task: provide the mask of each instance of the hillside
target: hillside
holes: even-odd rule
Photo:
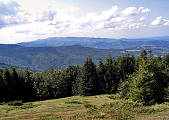
[[[19,45],[27,47],[47,47],[52,46],[56,47],[57,46],[63,46],[80,45],[86,47],[98,48],[103,49],[124,49],[137,47],[146,46],[155,46],[168,47],[169,45],[169,36],[165,36],[167,37],[159,37],[145,38],[129,39],[123,38],[119,39],[101,38],[97,38],[79,37],[55,37],[43,39],[38,40],[30,42],[20,43],[19,44]]]
[[[6,68],[15,67],[18,68],[16,66],[12,66],[7,64],[1,63],[0,62],[0,67],[2,68]]]
[[[148,106],[142,106],[136,103],[126,100],[119,99],[118,95],[100,95],[98,96],[81,97],[79,96],[71,97],[52,100],[41,101],[29,103],[23,103],[25,104],[19,106],[15,106],[4,104],[5,105],[0,105],[0,116],[1,120],[15,120],[13,119],[20,120],[32,119],[41,120],[74,120],[125,120],[129,120],[133,119],[138,120],[153,120],[155,119],[164,120],[169,118],[169,104],[167,103],[158,105]]]
[[[84,47],[76,45],[72,46],[51,47],[24,47],[17,45],[5,45],[1,44],[0,47],[0,59],[1,63],[8,64],[14,66],[23,67],[21,68],[26,68],[37,71],[41,71],[47,69],[48,67],[52,67],[57,69],[62,68],[64,68],[70,65],[81,65],[88,56],[89,56],[97,63],[100,58],[104,58],[103,59],[109,56],[116,56],[121,55],[120,50],[115,50],[99,49]]]

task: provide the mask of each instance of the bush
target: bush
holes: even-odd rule
[[[81,102],[77,101],[69,101],[65,102],[65,104],[83,104]]]
[[[117,100],[120,100],[120,95],[118,94],[114,94],[110,96],[106,96],[110,99]]]
[[[37,106],[35,105],[34,105],[31,103],[26,103],[19,107],[21,109],[29,109]]]
[[[7,103],[8,105],[13,106],[19,106],[23,105],[23,102],[21,101],[11,101]]]
[[[85,108],[89,108],[93,107],[93,105],[86,103],[84,105]]]

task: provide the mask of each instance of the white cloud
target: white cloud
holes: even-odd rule
[[[138,20],[143,21],[145,20],[145,17],[142,17]]]
[[[151,12],[151,10],[147,8],[146,9],[142,9],[141,13],[142,12],[143,13],[147,13]]]
[[[83,29],[83,30],[87,28],[87,29],[97,31],[103,29],[112,30],[110,31],[115,30],[130,29],[137,29],[141,27],[145,27],[145,24],[140,22],[139,17],[137,21],[137,16],[136,16],[139,12],[139,8],[133,7],[126,8],[126,9],[121,12],[119,11],[118,6],[113,6],[111,9],[104,11],[100,14],[92,13],[90,13],[80,19],[77,20],[79,24],[79,28]],[[143,21],[143,17],[142,16],[141,21]],[[140,14],[142,14],[141,11]]]
[[[136,7],[129,7],[127,8],[121,12],[123,14],[121,15],[127,16],[134,15],[138,12]]]
[[[169,26],[169,20],[162,18],[162,16],[158,17],[154,20],[152,21],[151,25],[156,26],[162,25],[163,26]]]
[[[166,26],[169,26],[169,20],[164,19],[164,24],[162,25]]]
[[[114,6],[110,9],[105,11],[103,11],[99,17],[102,19],[107,20],[109,20],[115,16],[118,9],[119,9],[118,6]]]
[[[5,1],[0,1],[0,12],[1,10],[0,15],[14,15],[18,12],[19,4],[16,2],[9,0]]]
[[[141,13],[148,13],[152,11],[148,8],[140,7],[139,8],[133,7],[129,7],[125,9],[120,13],[125,16],[130,16],[135,15]]]
[[[19,10],[19,8],[18,10],[19,6],[16,2],[12,1],[7,1],[9,0],[5,1],[0,1],[0,28],[3,27],[8,24],[12,24],[15,20],[13,22],[13,19],[16,15]]]
[[[162,22],[162,17],[160,17],[162,16],[158,17],[154,20],[153,20],[151,24],[154,25],[160,25]]]
[[[142,28],[147,26],[145,23],[145,19],[144,14],[152,11],[147,8],[142,7],[136,8],[138,7],[129,7],[121,11],[118,6],[113,6],[109,9],[103,11],[99,13],[91,12],[93,13],[87,13],[81,16],[76,16],[76,14],[79,10],[79,8],[72,6],[66,6],[59,8],[54,5],[46,5],[43,3],[39,3],[39,6],[37,6],[37,11],[36,9],[30,10],[31,5],[27,0],[26,5],[22,0],[18,0],[19,3],[9,1],[2,4],[1,0],[0,1],[0,15],[0,37],[1,35],[0,42],[3,43],[11,43],[27,41],[31,41],[37,39],[56,36],[81,35],[86,35],[84,36],[92,35],[95,33],[101,34],[101,35],[105,32],[109,33],[113,33],[117,32],[118,33],[123,30],[133,30]],[[167,26],[169,25],[169,21],[164,19],[161,17],[153,21],[151,25],[155,25],[162,24]]]

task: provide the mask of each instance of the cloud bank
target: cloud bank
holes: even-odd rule
[[[146,23],[145,21],[148,16],[151,12],[150,8],[138,7],[140,8],[134,7],[130,7],[120,10],[119,6],[113,6],[109,9],[105,10],[100,13],[88,13],[82,16],[77,16],[76,13],[81,9],[73,6],[66,6],[60,9],[59,9],[52,5],[48,5],[47,8],[37,12],[30,12],[27,10],[25,10],[23,6],[15,1],[10,0],[4,1],[6,2],[0,0],[0,37],[1,43],[13,43],[27,41],[31,41],[36,39],[57,36],[70,36],[74,35],[79,36],[92,36],[96,35],[100,33],[108,33],[113,32],[115,33],[124,30],[134,30],[143,28],[151,26],[169,26],[169,20],[165,19],[160,16],[155,19],[150,23]],[[99,34],[98,37],[102,37]]]

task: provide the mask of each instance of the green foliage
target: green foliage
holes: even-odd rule
[[[142,106],[138,103],[132,101],[126,100],[116,100],[118,99],[114,100],[113,102],[104,104],[100,106],[95,106],[89,105],[86,107],[88,110],[86,114],[87,114],[88,118],[93,119],[114,119],[116,120],[133,119],[135,114],[134,111],[137,108]]]
[[[23,105],[23,102],[21,101],[11,101],[7,103],[8,105],[13,106],[19,106]]]
[[[151,57],[151,55],[147,56],[147,54],[144,50],[138,59],[140,59],[139,62],[139,66],[138,71],[129,78],[129,88],[123,88],[123,92],[127,92],[126,98],[129,98],[135,101],[137,101],[144,104],[145,105],[151,105],[157,103],[162,103],[165,101],[167,93],[168,83],[168,77],[165,72],[165,70],[163,70],[160,64],[161,61]],[[128,89],[127,91],[124,89]]]
[[[43,72],[34,72],[24,69],[9,68],[7,69],[0,69],[0,102],[18,101],[19,100],[26,102],[38,100],[52,99],[59,98],[68,97],[77,95],[88,96],[103,94],[110,94],[119,93],[118,98],[130,99],[134,101],[139,102],[144,105],[151,105],[157,103],[162,103],[169,100],[169,74],[168,70],[169,62],[169,55],[162,57],[152,57],[151,50],[148,55],[144,50],[136,60],[133,56],[128,55],[123,57],[119,57],[116,59],[109,56],[104,63],[101,59],[98,66],[96,66],[92,59],[89,56],[86,60],[83,66],[70,66],[65,69],[55,70],[51,67]],[[117,96],[112,96],[111,99],[116,99]]]
[[[65,104],[82,104],[82,102],[76,101],[66,101]]]
[[[120,82],[120,70],[116,63],[115,59],[113,57],[113,59],[110,57],[106,59],[105,66],[106,71],[104,77],[106,84],[106,92],[107,94],[116,93]]]
[[[106,92],[106,81],[105,77],[106,69],[104,64],[102,60],[101,61],[100,59],[99,64],[97,68],[98,79],[97,82],[98,80],[97,87],[99,88],[98,91],[99,94],[105,94]]]
[[[121,98],[119,94],[114,94],[107,97],[110,99],[117,100],[118,100],[122,99]]]
[[[94,95],[97,94],[97,88],[98,90],[97,85],[97,75],[96,66],[93,62],[91,58],[87,58],[83,67],[82,79],[81,84],[81,91],[80,89],[81,93],[79,94],[86,96],[90,95]]]
[[[88,103],[85,103],[84,106],[86,108],[93,108],[94,106]]]
[[[126,81],[128,79],[129,75],[133,74],[136,70],[135,71],[136,63],[135,64],[136,60],[135,60],[134,56],[130,56],[129,53],[127,56],[119,57],[117,58],[117,62],[118,66],[120,69],[120,76],[122,81]]]

